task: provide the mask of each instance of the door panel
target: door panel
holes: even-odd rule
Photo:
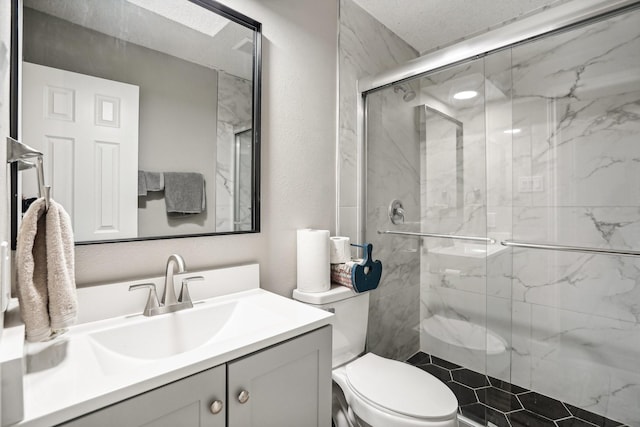
[[[137,189],[139,88],[136,86],[24,62],[23,67],[23,141],[44,152],[45,180],[52,188],[52,197],[63,205],[72,218],[76,241],[86,241],[137,237]],[[30,198],[38,193],[35,174],[25,173],[23,177],[23,194]],[[74,181],[84,184],[74,186]]]

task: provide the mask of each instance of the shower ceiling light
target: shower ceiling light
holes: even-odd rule
[[[468,91],[462,91],[458,92],[453,95],[453,98],[459,100],[465,100],[473,98],[477,96],[479,92],[471,90],[466,90]]]
[[[517,134],[521,132],[521,129],[519,128],[516,128],[512,129],[508,129],[503,132],[506,134]]]

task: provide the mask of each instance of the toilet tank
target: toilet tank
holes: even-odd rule
[[[293,293],[293,298],[299,301],[334,313],[331,323],[333,327],[332,344],[332,366],[335,368],[354,359],[364,352],[368,320],[369,296],[368,292],[362,293],[357,293],[346,287],[337,285],[333,285],[329,291],[316,293],[302,292],[295,289]]]

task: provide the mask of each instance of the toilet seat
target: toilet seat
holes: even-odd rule
[[[334,379],[341,387],[349,404],[357,416],[372,426],[399,427],[457,427],[457,415],[458,403],[456,397],[448,387],[430,374],[410,365],[369,353],[335,370],[333,374]]]

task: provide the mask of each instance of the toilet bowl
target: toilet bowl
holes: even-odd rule
[[[336,427],[457,427],[458,402],[452,391],[443,383],[425,371],[405,363],[381,357],[372,353],[363,354],[368,320],[369,293],[357,294],[347,287],[335,286],[326,292],[308,293],[294,290],[293,299],[336,313],[332,321],[333,329],[333,362],[332,377],[334,382],[333,421]]]

